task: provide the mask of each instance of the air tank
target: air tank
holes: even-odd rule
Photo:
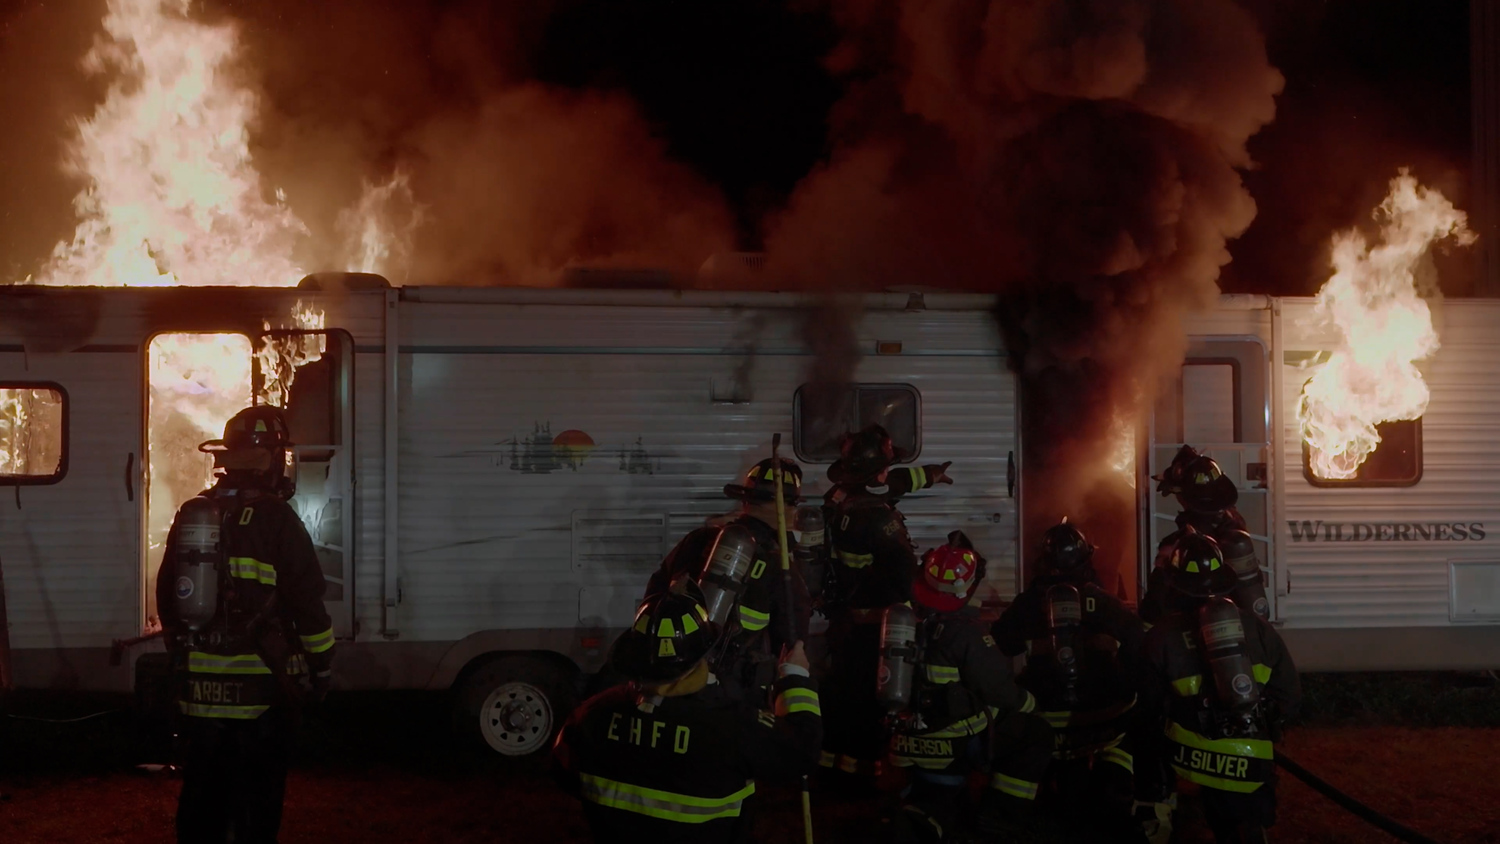
[[[1199,629],[1213,678],[1216,698],[1224,708],[1237,712],[1244,712],[1252,709],[1259,703],[1260,693],[1254,678],[1254,665],[1248,653],[1245,629],[1239,607],[1228,598],[1215,598],[1203,605],[1198,612]]]
[[[1077,704],[1077,689],[1079,670],[1077,655],[1075,650],[1076,634],[1082,620],[1082,606],[1079,591],[1074,585],[1064,583],[1051,586],[1047,591],[1047,619],[1049,644],[1058,674],[1058,679],[1063,688],[1065,705],[1071,707]]]
[[[175,524],[176,530],[175,558],[170,569],[177,617],[189,630],[198,631],[209,625],[217,615],[219,576],[221,555],[220,538],[222,523],[222,511],[214,499],[198,495],[184,503],[179,509]]]
[[[697,582],[704,596],[704,604],[713,623],[722,626],[729,620],[744,586],[745,579],[755,559],[756,547],[754,538],[748,529],[740,525],[730,524],[722,527],[708,550],[704,564]]]
[[[885,608],[882,617],[879,665],[876,691],[877,699],[889,714],[909,709],[911,702],[917,659],[917,621],[914,609],[904,604],[897,604]]]

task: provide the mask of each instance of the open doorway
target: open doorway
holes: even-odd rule
[[[179,505],[213,484],[213,460],[196,448],[202,441],[221,437],[226,420],[251,402],[252,376],[252,344],[249,337],[236,333],[164,333],[153,336],[147,346],[148,381],[147,472],[142,586],[145,627],[156,626],[155,585],[168,532]]]

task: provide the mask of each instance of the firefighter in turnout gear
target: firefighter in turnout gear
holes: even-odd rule
[[[1274,628],[1250,610],[1239,607],[1229,597],[1235,593],[1236,578],[1215,541],[1191,530],[1175,545],[1167,615],[1148,631],[1144,641],[1138,687],[1143,709],[1153,715],[1159,731],[1152,747],[1177,775],[1197,784],[1208,822],[1218,842],[1263,842],[1276,817],[1274,743],[1279,738],[1283,722],[1295,714],[1302,695],[1294,662]],[[1138,781],[1136,788],[1146,802],[1163,792],[1162,784]],[[1161,767],[1138,765],[1138,778]]]
[[[159,613],[177,675],[178,701],[187,747],[176,823],[179,842],[275,842],[278,836],[292,733],[298,707],[308,698],[321,699],[328,686],[335,639],[324,601],[325,579],[308,532],[289,503],[289,480],[285,476],[289,440],[287,424],[277,407],[259,406],[240,411],[226,423],[223,439],[202,443],[200,450],[213,454],[220,473],[214,486],[182,506],[169,534],[156,586]]]
[[[826,639],[830,665],[824,691],[830,713],[823,767],[861,776],[878,776],[885,745],[881,710],[868,693],[875,681],[879,624],[885,606],[911,601],[913,580],[919,571],[917,555],[896,503],[906,493],[953,481],[946,474],[949,464],[892,468],[898,457],[891,436],[878,424],[854,434],[846,434],[841,442],[840,457],[827,471],[834,485],[825,496],[825,521],[831,552],[827,567],[830,582],[824,584],[822,610],[830,622]]]
[[[910,784],[893,825],[896,842],[950,841],[959,822],[970,771],[987,770],[990,779],[979,812],[979,828],[989,832],[1013,831],[1030,818],[1053,744],[1049,725],[1034,713],[1036,699],[1014,682],[1008,660],[984,631],[975,612],[967,607],[983,564],[977,552],[951,543],[928,551],[912,586],[913,606],[899,604],[887,609],[883,623],[877,701],[895,726],[890,744],[890,761],[910,772]]]
[[[742,842],[748,833],[744,804],[756,790],[756,780],[792,782],[815,767],[821,739],[821,711],[801,641],[794,643],[780,664],[772,708],[765,709],[723,689],[705,659],[719,635],[692,581],[680,581],[672,590],[651,596],[639,609],[633,626],[618,643],[612,656],[617,671],[632,679],[584,702],[565,724],[553,748],[554,772],[561,786],[582,800],[585,818],[598,842]]]
[[[1038,699],[1040,713],[1054,730],[1053,763],[1047,780],[1055,785],[1058,802],[1071,807],[1090,806],[1087,818],[1102,840],[1119,840],[1131,822],[1134,762],[1129,737],[1136,701],[1134,674],[1145,630],[1142,622],[1121,602],[1102,588],[1092,565],[1094,548],[1077,528],[1065,519],[1044,534],[1040,572],[993,625],[991,632],[1001,652],[1011,657],[1024,653],[1027,663],[1017,682]]]
[[[1158,492],[1164,496],[1174,495],[1183,509],[1176,518],[1178,530],[1164,538],[1159,545],[1155,565],[1148,579],[1148,589],[1140,604],[1140,615],[1150,624],[1164,612],[1171,573],[1162,569],[1171,559],[1172,547],[1189,527],[1216,540],[1236,578],[1234,602],[1265,619],[1269,619],[1269,608],[1259,560],[1245,521],[1235,507],[1239,493],[1233,481],[1224,475],[1216,461],[1198,452],[1190,445],[1184,445],[1162,475],[1153,477],[1158,483]]]
[[[725,496],[742,502],[739,514],[688,533],[669,553],[648,583],[646,596],[666,591],[675,578],[685,575],[701,584],[706,591],[718,588],[729,590],[725,598],[735,603],[713,669],[729,686],[749,690],[771,683],[776,657],[793,641],[807,639],[811,604],[801,566],[794,562],[789,576],[780,566],[773,461],[768,458],[751,467],[741,484],[725,485]],[[716,582],[721,578],[710,570],[714,549],[726,526],[742,527],[752,542],[734,585],[705,583],[703,575]],[[780,458],[787,522],[791,523],[801,494],[802,470],[794,461]],[[784,578],[791,576],[790,593]]]

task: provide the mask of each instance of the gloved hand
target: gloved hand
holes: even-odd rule
[[[953,480],[946,474],[948,468],[952,465],[952,460],[941,464],[930,464],[922,467],[928,477],[929,485],[935,485],[939,483],[952,484]]]

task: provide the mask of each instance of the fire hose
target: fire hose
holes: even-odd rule
[[[1342,792],[1278,751],[1275,755],[1276,764],[1316,791],[1359,818],[1403,842],[1410,844],[1437,844],[1439,843],[1414,831],[1377,812],[1361,802]]]

